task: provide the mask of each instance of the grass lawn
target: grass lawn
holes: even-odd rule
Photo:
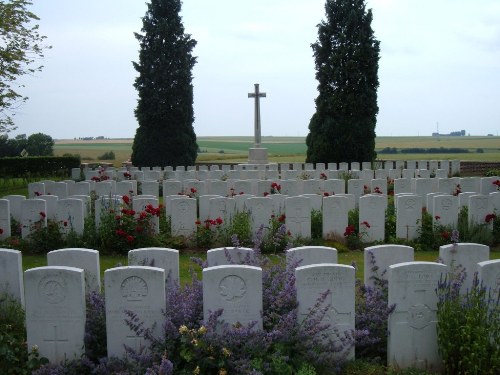
[[[206,253],[185,252],[181,251],[179,256],[181,285],[191,281],[190,272],[190,268],[197,271],[199,277],[201,278],[201,271],[199,267],[191,261],[191,257],[198,257],[206,260]],[[350,265],[354,262],[357,265],[356,278],[363,280],[364,264],[362,251],[351,251],[347,252],[342,252],[338,254],[338,259],[340,264]],[[127,266],[127,256],[110,256],[100,255],[101,276],[102,282],[104,271],[107,269],[119,266]],[[23,268],[24,270],[36,267],[47,266],[46,255],[23,255]],[[428,261],[435,262],[438,258],[438,251],[421,251],[415,253],[415,261]],[[490,259],[500,259],[500,250],[490,251]],[[272,260],[277,261],[277,256],[271,256]]]

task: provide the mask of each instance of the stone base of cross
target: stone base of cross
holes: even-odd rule
[[[250,147],[249,152],[248,164],[268,164],[268,152],[267,148],[251,148]]]

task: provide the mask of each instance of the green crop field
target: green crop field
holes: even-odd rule
[[[500,137],[494,136],[465,136],[461,137],[443,136],[437,137],[424,136],[420,137],[376,137],[376,149],[380,160],[411,160],[422,159],[427,160],[454,159],[478,161],[500,161]],[[57,156],[65,154],[79,154],[83,161],[97,161],[100,156],[107,152],[113,151],[116,157],[113,162],[115,166],[120,166],[122,162],[128,160],[132,151],[132,139],[109,139],[88,141],[78,140],[57,140],[54,149]],[[197,161],[206,163],[215,162],[242,162],[248,159],[248,149],[253,146],[253,137],[249,136],[233,137],[224,137],[198,137],[197,141],[200,151]],[[262,137],[262,146],[268,148],[269,161],[280,162],[304,162],[307,149],[305,142],[305,137],[268,137]],[[402,149],[409,148],[442,148],[446,149],[455,148],[466,149],[468,153],[401,153]],[[395,154],[383,154],[379,152],[385,148],[396,148],[399,152]]]

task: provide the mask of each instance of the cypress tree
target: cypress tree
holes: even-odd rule
[[[377,97],[378,79],[379,43],[375,38],[371,27],[372,17],[371,9],[365,10],[365,0],[327,0],[325,5],[326,19],[318,25],[318,39],[312,46],[315,62],[319,94],[315,101],[317,110],[310,120],[309,133],[306,139],[307,149],[307,162],[359,162],[375,160],[375,136],[376,116],[378,112]]]
[[[151,0],[143,20],[142,34],[135,33],[140,45],[139,62],[133,64],[139,74],[133,86],[138,90],[139,99],[135,114],[139,125],[134,140],[132,151],[132,163],[137,166],[164,166],[193,165],[196,159],[198,147],[193,126],[194,119],[193,102],[192,69],[197,61],[191,54],[196,42],[189,34],[185,34],[180,14],[181,8],[181,0]]]

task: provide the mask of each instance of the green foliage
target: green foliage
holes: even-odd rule
[[[41,133],[37,133],[29,136],[27,141],[29,141],[27,145],[26,150],[30,156],[53,156],[53,151],[54,141],[51,136]]]
[[[71,169],[80,167],[80,159],[75,157],[56,157],[49,156],[45,157],[30,157],[2,158],[0,165],[0,177],[20,177],[27,178],[55,176],[68,176]]]
[[[372,17],[372,10],[365,10],[365,0],[327,0],[325,5],[326,13],[326,21],[322,21],[318,26],[318,41],[312,45],[314,53],[319,94],[316,100],[316,113],[312,116],[309,126],[309,133],[306,139],[307,149],[307,162],[332,162],[371,161],[375,159],[375,134],[376,116],[378,112],[377,98],[378,78],[379,43],[375,38],[371,27]]]
[[[115,160],[116,157],[114,152],[112,151],[108,151],[110,152],[105,152],[105,153],[97,157],[99,158],[96,159],[101,160]]]
[[[492,169],[488,171],[485,174],[486,177],[489,177],[500,176],[500,169]]]
[[[323,229],[323,218],[322,211],[320,210],[312,210],[311,213],[311,238],[314,239],[322,239],[323,237],[322,233]]]
[[[0,367],[2,370],[2,374],[9,375],[27,375],[32,373],[32,371],[37,369],[42,365],[48,363],[47,358],[40,358],[36,348],[32,348],[28,351],[26,343],[25,318],[24,310],[20,304],[9,296],[4,295],[0,295]]]
[[[135,114],[139,124],[132,148],[132,162],[137,166],[193,165],[196,159],[198,148],[193,126],[194,119],[193,102],[192,71],[197,59],[191,55],[196,43],[189,34],[185,34],[180,14],[181,8],[181,0],[152,0],[148,5],[148,10],[143,19],[142,34],[135,34],[140,44],[139,63],[134,63],[134,67],[139,74],[134,85],[138,91],[139,99]]]
[[[0,134],[15,129],[13,118],[16,108],[28,99],[19,93],[18,89],[23,87],[22,83],[17,82],[17,79],[25,75],[31,75],[42,70],[42,66],[37,64],[43,56],[43,50],[50,47],[44,46],[43,43],[46,37],[39,33],[39,26],[35,23],[40,19],[27,9],[32,3],[26,0],[12,0],[8,1],[0,0],[0,7],[0,101]]]
[[[491,300],[491,291],[486,290],[478,281],[476,273],[472,289],[464,294],[460,292],[461,276],[451,273],[447,279],[441,281],[437,291],[438,296],[437,327],[439,352],[443,361],[445,374],[500,374],[500,306],[498,300]]]

